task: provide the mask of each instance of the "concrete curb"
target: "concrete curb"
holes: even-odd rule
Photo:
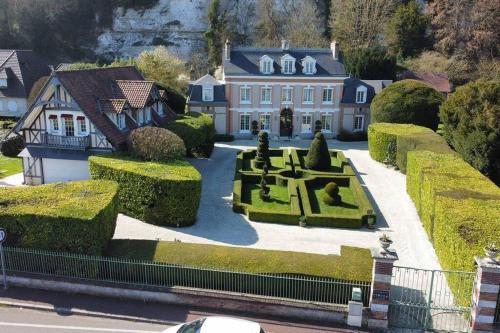
[[[180,322],[169,321],[156,319],[149,319],[140,317],[121,315],[109,314],[100,312],[83,310],[79,309],[73,309],[61,307],[55,307],[47,305],[18,302],[4,301],[0,301],[0,306],[3,306],[28,309],[41,311],[61,313],[73,315],[79,315],[93,317],[110,319],[123,320],[146,323],[155,324],[161,324],[174,326],[180,324]]]

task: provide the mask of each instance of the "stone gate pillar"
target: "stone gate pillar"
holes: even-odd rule
[[[397,253],[392,248],[389,253],[379,248],[372,248],[373,268],[370,301],[370,309],[368,313],[368,328],[387,328],[388,324],[388,318],[389,296],[394,262],[398,259]]]
[[[500,282],[500,262],[495,262],[488,258],[479,257],[475,257],[477,265],[477,273],[473,292],[472,317],[472,333],[479,333],[494,332],[494,323],[499,294]]]

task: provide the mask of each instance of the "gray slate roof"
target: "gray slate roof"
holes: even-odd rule
[[[316,63],[317,73],[312,76],[346,76],[346,72],[341,60],[334,60],[331,49],[291,49],[284,51],[280,48],[251,48],[240,47],[231,49],[230,61],[224,60],[224,72],[226,76],[231,75],[239,76],[246,75],[271,76],[281,76],[281,57],[286,54],[289,54],[296,59],[296,73],[289,76],[298,77],[303,76],[305,77],[310,76],[302,73],[301,60],[308,55],[316,59]],[[261,74],[259,68],[260,58],[265,55],[271,57],[274,61],[274,74]]]
[[[367,105],[371,103],[376,94],[380,92],[380,91],[393,82],[390,80],[363,80],[355,78],[349,78],[344,80],[343,96],[342,97],[341,104],[346,104]],[[356,103],[356,91],[359,86],[363,86],[367,88],[367,94],[366,103]]]
[[[3,77],[7,76],[8,84],[7,89],[0,89],[0,97],[4,97],[27,98],[34,84],[40,77],[50,75],[51,71],[47,63],[32,51],[28,50],[10,50],[0,49],[0,72]]]
[[[202,85],[195,85],[191,84],[189,87],[189,104],[191,105],[195,104],[212,105],[216,104],[223,105],[227,104],[227,100],[225,94],[225,85],[217,85],[213,86],[214,90],[214,101],[210,102],[204,101],[202,99]]]

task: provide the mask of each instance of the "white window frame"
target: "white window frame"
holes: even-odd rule
[[[307,86],[303,88],[303,104],[313,104],[314,100],[314,88],[310,86]],[[309,97],[307,100],[306,97]],[[307,90],[307,95],[306,93]]]
[[[0,79],[0,89],[4,89],[8,88],[8,84],[7,79]]]
[[[326,133],[332,132],[332,128],[333,116],[332,114],[321,114],[321,131],[324,132],[328,132]],[[329,119],[331,120],[328,122],[324,120]]]
[[[56,114],[54,119],[49,117],[54,115],[51,115],[53,114],[49,115],[48,114],[48,119],[49,129],[51,134],[58,134],[60,130],[61,126],[60,125],[60,116],[59,118]],[[54,125],[57,125],[57,129],[54,128]]]
[[[302,114],[301,119],[301,132],[304,133],[311,133],[312,131],[312,115],[310,114]],[[304,120],[309,118],[309,122],[305,122]],[[308,125],[308,129],[305,128],[304,125]]]
[[[333,97],[334,89],[331,87],[327,87],[323,89],[322,96],[322,103],[325,104],[333,104]],[[326,97],[328,98],[325,98]]]
[[[240,88],[240,104],[251,104],[252,96],[252,90],[250,86],[243,86],[241,87]],[[244,97],[246,98],[243,98]]]
[[[362,132],[364,129],[364,115],[355,115],[354,118],[353,128],[353,132]],[[356,126],[356,121],[357,119],[361,119],[360,123],[360,127],[358,129]]]
[[[292,103],[293,101],[293,88],[288,86],[282,88],[282,99],[281,99],[283,103]]]
[[[274,73],[274,60],[270,57],[266,55],[265,55],[260,58],[260,70],[262,74],[270,74]]]
[[[77,119],[82,116],[77,116],[76,118],[77,128],[78,134],[84,136],[88,134],[88,130],[87,119],[85,116],[83,119]],[[85,129],[86,130],[82,130],[82,126],[80,125],[84,125]],[[83,120],[83,124],[82,122]]]
[[[271,125],[271,115],[267,113],[263,114],[260,114],[259,117],[259,126],[260,130],[266,131],[270,131]]]
[[[214,87],[212,86],[203,86],[202,89],[202,100],[205,101],[213,101],[214,99]]]
[[[295,63],[296,59],[290,55],[289,54],[285,54],[285,55],[281,57],[281,63],[282,69],[281,67],[282,73],[282,74],[291,75],[289,74],[294,74],[296,70],[295,67]]]
[[[124,129],[126,126],[125,118],[125,114],[121,113],[117,114],[115,114],[115,123],[120,130]]]
[[[239,119],[239,132],[242,133],[250,133],[251,119],[251,115],[246,113],[241,113]],[[248,118],[247,126],[248,124],[248,129],[244,128],[242,128],[243,122],[243,117]]]
[[[363,86],[359,86],[356,91],[356,103],[362,104],[360,103],[366,103],[367,93],[367,88]]]
[[[272,102],[272,88],[269,86],[263,86],[265,87],[261,87],[261,104],[271,104]],[[264,98],[267,97],[269,98]],[[267,92],[269,93],[266,93]]]

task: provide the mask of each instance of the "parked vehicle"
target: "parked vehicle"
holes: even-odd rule
[[[223,317],[207,317],[205,318],[201,318],[191,322],[175,326],[167,329],[162,333],[237,333],[265,333],[258,323],[235,318]]]

